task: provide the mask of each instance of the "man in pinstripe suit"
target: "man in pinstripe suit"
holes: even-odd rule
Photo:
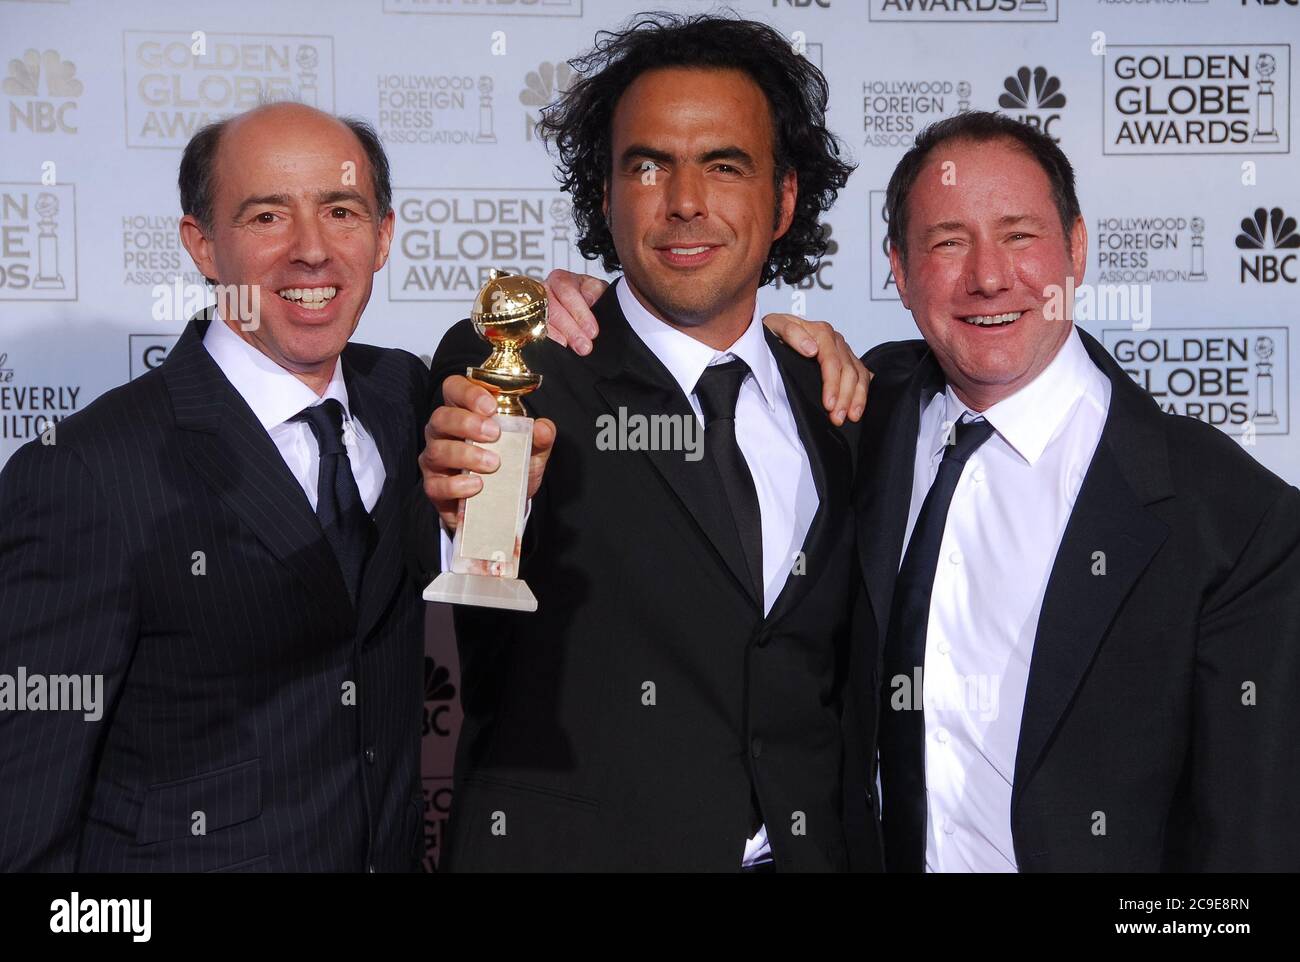
[[[118,871],[407,871],[417,867],[423,835],[418,770],[423,605],[402,553],[402,529],[431,509],[419,491],[417,453],[430,396],[429,371],[411,354],[350,343],[394,231],[387,161],[373,130],[296,104],[266,106],[198,132],[181,160],[182,240],[205,277],[242,295],[191,320],[166,363],[59,424],[52,444],[33,442],[16,452],[0,478],[0,673],[45,679],[71,674],[103,678],[103,712],[0,709],[0,869]],[[260,307],[246,316],[233,305]]]

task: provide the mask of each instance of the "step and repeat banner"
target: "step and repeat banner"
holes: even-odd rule
[[[390,262],[379,276],[356,339],[429,355],[496,265],[542,278],[554,267],[597,272],[575,250],[569,205],[533,127],[540,109],[572,80],[566,61],[590,45],[596,32],[647,8],[697,13],[717,6],[695,0],[72,0],[0,0],[0,465],[19,446],[113,387],[162,363],[189,316],[206,302],[202,281],[179,242],[176,173],[182,146],[202,124],[274,97],[368,119],[381,132],[392,162],[397,229]],[[1300,446],[1291,421],[1300,333],[1300,169],[1293,154],[1293,57],[1300,42],[1300,0],[749,0],[731,8],[779,27],[829,78],[831,124],[860,166],[828,217],[832,243],[820,270],[798,287],[774,286],[762,292],[763,307],[832,320],[858,350],[917,333],[898,300],[885,253],[884,190],[894,164],[925,124],[966,109],[998,109],[1048,132],[1074,161],[1091,244],[1086,282],[1077,292],[1076,317],[1167,410],[1199,418],[1237,439],[1254,457],[1293,483],[1300,482]],[[459,722],[458,675],[446,609],[431,605],[424,718],[427,833],[432,865],[450,799],[451,754]]]

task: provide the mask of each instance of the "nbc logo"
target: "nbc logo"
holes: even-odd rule
[[[572,81],[572,70],[568,63],[562,61],[558,63],[542,62],[536,70],[528,72],[525,79],[525,88],[519,92],[519,100],[525,107],[531,109],[525,111],[525,140],[533,140],[537,136],[535,126],[540,120],[540,110],[548,105],[560,94],[564,92]]]
[[[1055,141],[1060,141],[1053,131],[1055,123],[1060,119],[1060,114],[1055,112],[1065,107],[1067,101],[1059,79],[1049,73],[1045,67],[1039,66],[1032,69],[1023,65],[1014,75],[1006,77],[1003,84],[1004,90],[998,98],[998,105],[1005,110],[1013,111],[1020,120],[1037,128]]]
[[[445,665],[440,665],[431,657],[426,655],[424,659],[424,698],[425,704],[422,734],[427,736],[432,732],[441,737],[449,737],[455,729],[449,724],[454,713],[452,703],[457,692],[448,669]]]
[[[834,289],[828,273],[833,267],[833,260],[838,251],[839,245],[837,240],[832,237],[833,227],[830,223],[822,223],[820,227],[820,238],[826,244],[825,253],[819,261],[816,271],[793,286],[798,289],[806,291],[815,288],[828,291]],[[787,286],[778,278],[773,285],[777,290]]]
[[[1235,243],[1238,250],[1259,252],[1249,256],[1243,254],[1240,263],[1239,281],[1246,284],[1248,276],[1258,283],[1274,283],[1280,280],[1293,284],[1297,282],[1296,260],[1300,255],[1293,253],[1285,254],[1269,253],[1265,251],[1300,251],[1300,235],[1295,218],[1286,215],[1279,206],[1268,210],[1262,207],[1254,211],[1253,216],[1242,219]]]
[[[76,64],[61,58],[57,51],[28,49],[21,58],[10,59],[2,86],[3,92],[12,98],[9,103],[9,130],[16,133],[20,124],[32,133],[76,133],[75,118],[76,99],[84,92],[83,82],[76,77]],[[46,97],[41,99],[42,86]]]

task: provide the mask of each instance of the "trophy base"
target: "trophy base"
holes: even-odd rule
[[[528,612],[535,612],[538,607],[538,602],[526,583],[519,579],[450,572],[443,572],[424,591],[423,598],[427,601],[469,605]]]

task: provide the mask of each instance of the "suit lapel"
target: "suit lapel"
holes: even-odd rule
[[[1165,439],[1160,429],[1158,407],[1090,336],[1080,330],[1087,351],[1112,382],[1111,402],[1102,435],[1069,519],[1047,585],[1030,666],[1015,766],[1012,813],[1119,609],[1167,537],[1169,527],[1147,510],[1147,505],[1172,496]]]
[[[593,308],[602,332],[592,357],[598,377],[595,387],[618,422],[633,415],[667,415],[695,420],[694,411],[671,374],[630,328],[618,304],[613,284]],[[642,452],[674,493],[748,597],[761,607],[761,599],[756,599],[743,552],[731,513],[722,492],[721,484],[707,459],[687,462],[683,451],[650,450]]]
[[[818,507],[801,548],[804,564],[803,573],[789,575],[768,616],[768,624],[774,624],[795,608],[816,582],[825,567],[820,561],[824,557],[828,539],[832,539],[840,525],[850,523],[847,514],[852,467],[844,436],[831,423],[821,405],[821,376],[817,365],[797,356],[766,329],[764,335],[782,376],[795,420],[809,463],[819,500]]]
[[[942,375],[932,355],[927,350],[891,406],[883,407],[870,397],[867,408],[869,419],[863,430],[861,457],[864,462],[857,471],[861,479],[854,500],[858,531],[858,547],[867,591],[877,623],[878,638],[885,639],[895,582],[901,559],[911,498],[921,399],[928,390],[943,387]]]
[[[708,460],[687,461],[683,451],[663,450],[642,452],[655,470],[669,486],[747,595],[753,600],[754,591],[740,541],[729,508],[722,495],[721,484]],[[638,379],[630,369],[623,377],[598,381],[595,386],[609,407],[610,413],[621,420],[620,409],[626,412],[626,416],[661,414],[694,419],[695,413],[676,384],[671,386]],[[657,361],[648,349],[643,348],[647,358],[644,362]],[[672,379],[665,370],[664,377]]]
[[[386,608],[395,590],[403,581],[401,557],[400,504],[407,489],[414,485],[414,477],[410,470],[416,456],[414,450],[404,452],[398,428],[410,420],[410,413],[397,410],[350,361],[346,349],[343,355],[344,373],[352,412],[374,440],[385,469],[385,482],[371,515],[376,529],[376,541],[364,569],[357,609],[357,638],[364,640]],[[410,458],[411,464],[404,467],[402,460],[404,455]]]
[[[194,471],[242,521],[249,532],[345,622],[350,623],[353,616],[340,569],[305,495],[269,436],[246,403],[225,378],[201,342],[210,319],[202,315],[192,320],[161,369],[173,403],[181,451]]]

